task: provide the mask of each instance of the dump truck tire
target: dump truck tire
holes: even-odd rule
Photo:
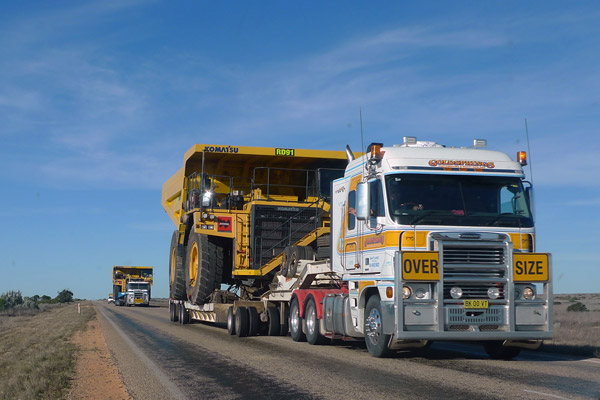
[[[204,304],[209,296],[215,289],[220,287],[222,277],[223,263],[223,249],[212,242],[208,236],[195,233],[191,233],[188,241],[186,263],[186,283],[187,295],[192,303],[199,305]]]
[[[181,300],[186,300],[186,294],[184,264],[184,256],[185,252],[183,246],[179,244],[179,231],[175,230],[172,236],[170,249],[169,270],[170,296],[172,299]]]

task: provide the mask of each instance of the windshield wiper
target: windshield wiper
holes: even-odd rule
[[[519,218],[519,216],[511,213],[507,214],[502,214],[495,216],[488,224],[487,222],[487,226],[491,226],[495,223],[504,218],[509,218],[514,219],[515,217]]]
[[[420,215],[415,216],[408,225],[415,225],[422,220],[428,217],[435,215],[439,215],[450,216],[447,211],[433,210],[429,211],[427,211],[424,213]]]

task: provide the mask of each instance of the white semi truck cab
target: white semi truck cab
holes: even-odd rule
[[[139,281],[131,281],[127,283],[126,290],[125,301],[127,306],[140,305],[145,306],[149,306],[151,295],[151,290],[149,282]]]
[[[432,340],[461,340],[484,341],[487,352],[499,358],[513,358],[519,347],[536,348],[543,340],[552,338],[552,303],[551,256],[545,253],[536,253],[531,184],[525,180],[526,153],[519,151],[516,162],[504,153],[482,149],[486,141],[476,139],[472,148],[450,148],[431,142],[418,142],[415,138],[405,136],[403,144],[388,147],[375,143],[370,145],[366,155],[349,163],[344,177],[333,182],[332,219],[332,268],[348,286],[348,293],[331,300],[325,306],[325,316],[329,312],[336,318],[336,310],[347,315],[350,332],[334,332],[341,334],[364,335],[370,352],[380,356],[390,348],[423,344]]]

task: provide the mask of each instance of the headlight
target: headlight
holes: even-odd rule
[[[450,294],[453,299],[459,299],[462,297],[463,293],[461,288],[456,286],[450,289]]]
[[[521,297],[521,290],[519,288],[515,288],[514,295],[515,299],[520,299]]]
[[[415,296],[420,299],[422,299],[426,296],[426,292],[425,289],[421,288],[417,288],[415,292]]]
[[[411,288],[407,286],[403,286],[402,291],[403,299],[407,299],[411,297],[412,292]]]
[[[525,287],[523,291],[523,298],[527,300],[531,300],[535,299],[535,290],[531,287]]]
[[[500,296],[500,292],[499,288],[495,287],[491,287],[493,288],[489,288],[487,292],[490,299],[496,299]]]

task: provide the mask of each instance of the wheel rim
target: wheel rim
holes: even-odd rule
[[[173,285],[175,278],[176,257],[176,250],[175,246],[172,250],[171,256],[171,260],[170,267],[171,265],[170,274],[170,285]]]
[[[299,332],[300,328],[300,324],[299,309],[296,303],[294,303],[290,311],[290,322],[291,330],[294,332]]]
[[[190,253],[189,276],[190,286],[194,286],[197,278],[198,266],[198,256],[199,252],[198,251],[198,247],[197,243],[194,242],[191,249]]]
[[[372,343],[376,344],[380,341],[382,323],[381,320],[381,315],[378,309],[374,308],[370,312],[365,324],[365,335],[369,338]]]
[[[306,316],[306,326],[307,330],[310,335],[313,335],[315,331],[315,327],[316,315],[314,307],[310,304],[307,309]]]

